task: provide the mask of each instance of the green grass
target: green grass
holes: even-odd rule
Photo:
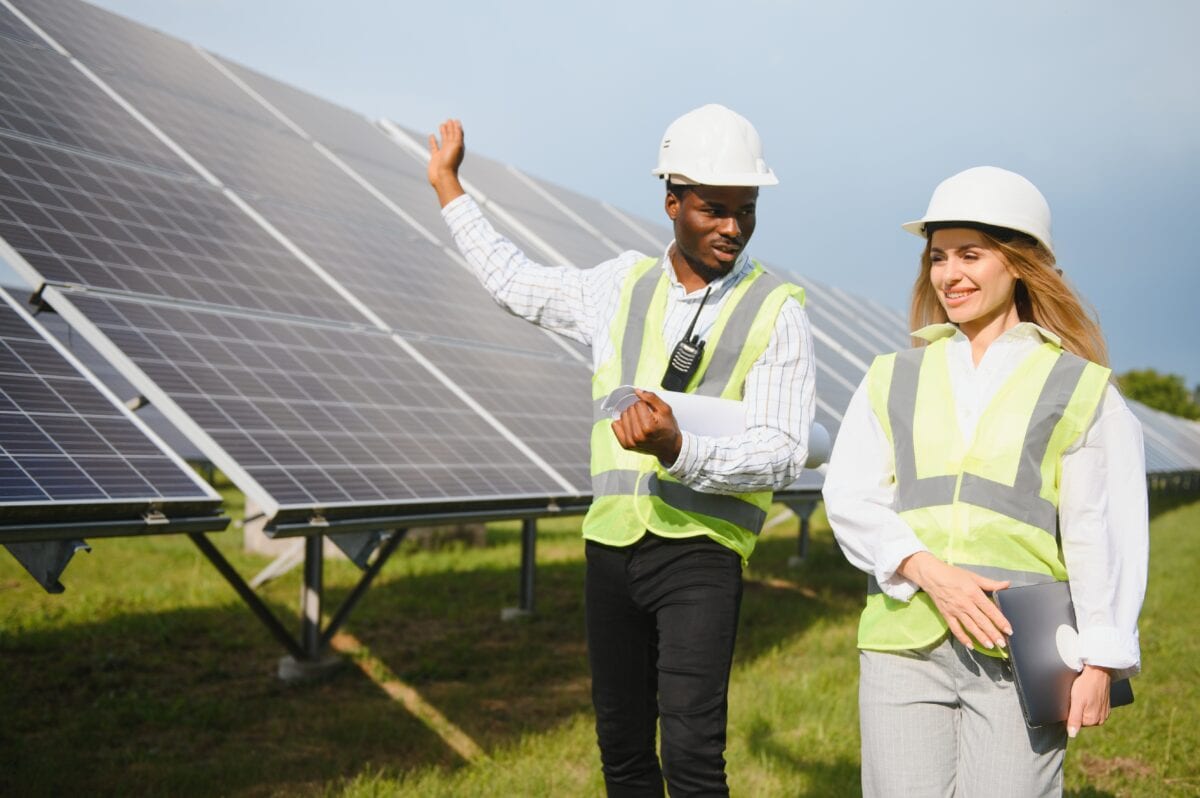
[[[525,622],[501,624],[498,611],[517,602],[519,533],[516,523],[492,525],[487,548],[402,549],[389,563],[347,626],[373,655],[480,746],[488,758],[468,764],[435,733],[356,669],[347,667],[321,683],[287,687],[272,676],[281,650],[186,538],[99,540],[64,573],[65,595],[48,596],[5,554],[0,559],[0,795],[594,796],[603,794],[591,722],[582,615],[582,552],[577,519],[557,519],[540,524],[537,615]],[[733,794],[761,796],[833,796],[858,794],[855,626],[862,596],[862,577],[842,560],[822,519],[816,518],[807,564],[791,570],[786,561],[796,546],[794,521],[767,532],[749,569],[733,677],[728,759]],[[1141,627],[1145,672],[1135,683],[1137,703],[1114,713],[1105,728],[1085,730],[1067,753],[1067,792],[1075,796],[1200,795],[1200,646],[1195,635],[1193,580],[1200,565],[1200,503],[1163,509],[1152,524],[1152,575]],[[299,576],[295,572],[262,590],[264,599],[295,629]],[[358,578],[352,565],[332,561],[326,565],[327,607],[334,608]],[[245,576],[255,573],[268,560],[240,552],[240,536],[234,530],[212,537]]]

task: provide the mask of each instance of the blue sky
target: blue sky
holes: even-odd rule
[[[1200,3],[1032,2],[801,3],[778,0],[573,3],[537,2],[384,3],[355,0],[100,0],[99,4],[362,112],[428,131],[450,114],[464,119],[469,147],[650,218],[661,218],[661,185],[649,175],[661,132],[673,117],[706,101],[727,104],[755,122],[781,185],[763,191],[753,250],[765,259],[897,308],[905,308],[921,244],[898,225],[921,215],[936,183],[969,165],[992,164],[1024,173],[1050,200],[1060,265],[1101,317],[1117,371],[1148,366],[1184,375],[1190,387],[1200,381],[1200,324],[1194,307],[1200,276],[1200,51],[1193,38],[1200,25]]]

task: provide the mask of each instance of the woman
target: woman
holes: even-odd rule
[[[824,496],[831,525],[848,560],[869,574],[868,599],[859,627],[863,791],[867,796],[1061,795],[1065,742],[1084,726],[1100,725],[1108,717],[1110,680],[1133,674],[1141,667],[1136,622],[1144,592],[1148,542],[1144,457],[1139,425],[1110,382],[1102,333],[1055,267],[1048,205],[1038,190],[1022,176],[992,167],[977,167],[952,176],[937,187],[924,217],[903,227],[927,239],[911,304],[911,321],[922,347],[877,358],[846,411],[826,478]],[[1010,625],[985,591],[1069,578],[1079,629],[1080,674],[1074,681],[1067,724],[1027,729],[1003,651]]]

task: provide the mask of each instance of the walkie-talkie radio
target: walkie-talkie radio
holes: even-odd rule
[[[684,336],[676,345],[670,356],[668,366],[661,383],[662,388],[671,391],[683,392],[698,368],[703,354],[705,343],[698,335],[693,335],[694,328],[705,303],[711,291],[711,285],[706,292],[695,315]]]

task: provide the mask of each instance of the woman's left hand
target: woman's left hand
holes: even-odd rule
[[[1081,727],[1102,725],[1106,720],[1110,712],[1110,698],[1111,674],[1108,669],[1085,665],[1082,672],[1077,676],[1072,685],[1067,721],[1068,736],[1074,738]]]

